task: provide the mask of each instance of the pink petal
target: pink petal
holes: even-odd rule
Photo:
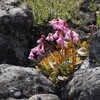
[[[41,44],[45,38],[45,36],[43,35],[40,36],[42,37],[38,40],[37,41],[38,44]]]
[[[77,42],[79,38],[79,35],[75,32],[71,30],[69,30],[65,35],[65,39],[69,40],[73,38],[74,42]]]
[[[39,44],[36,48],[36,55],[41,55],[40,49],[40,45]]]
[[[59,37],[59,32],[57,30],[54,35],[53,33],[53,37],[56,39],[60,38]]]
[[[71,39],[70,30],[66,33],[65,34],[65,39],[70,40]]]
[[[41,53],[45,53],[44,46],[43,44],[42,47],[40,50]]]
[[[65,47],[66,42],[60,37],[56,42],[62,46],[60,47]]]
[[[66,33],[69,31],[69,28],[65,26],[64,26],[62,30],[65,34]]]
[[[32,51],[30,52],[35,53],[36,51],[36,47],[30,50]]]
[[[31,51],[30,53],[28,59],[33,60],[34,60],[34,55]]]
[[[36,43],[41,44],[43,40],[40,38],[40,39],[36,41],[38,42]]]
[[[53,35],[54,34],[50,33],[49,34],[46,38],[46,40],[50,41],[54,41]]]
[[[34,57],[33,56],[29,56],[28,59],[30,60],[34,60]]]
[[[79,35],[75,32],[73,30],[73,38],[74,42],[77,42],[79,39]]]
[[[78,37],[74,37],[73,41],[74,39],[74,42],[76,42],[80,39]]]

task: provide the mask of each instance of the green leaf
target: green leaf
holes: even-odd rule
[[[51,82],[55,82],[57,77],[57,73],[52,72],[51,74],[50,72],[49,79],[53,81]]]
[[[60,71],[63,75],[67,75],[66,71],[66,67],[68,67],[64,65],[60,65]]]

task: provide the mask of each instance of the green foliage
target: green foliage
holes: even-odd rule
[[[91,0],[89,4],[89,7],[88,7],[90,11],[95,12],[96,10],[96,4],[93,2],[96,0]]]
[[[73,74],[73,72],[77,66],[80,66],[84,60],[88,55],[88,41],[86,41],[80,42],[79,40],[77,44],[73,44],[70,40],[69,42],[66,46],[66,47],[62,53],[62,48],[59,52],[59,50],[55,50],[49,54],[41,60],[38,66],[35,67],[40,71],[42,71],[43,74],[49,78],[52,82],[56,82],[57,83],[59,81],[63,80],[63,76],[65,79],[69,79],[67,78],[69,77],[72,72]],[[59,78],[60,76],[60,80]],[[74,46],[76,47],[73,47]]]
[[[100,11],[96,11],[96,24],[99,29],[100,27]]]
[[[61,19],[65,19],[74,21],[75,18],[74,17],[77,13],[79,11],[79,7],[83,0],[22,0],[22,2],[27,1],[30,5],[33,11],[34,18],[35,20],[35,24],[44,24],[48,22],[48,20],[51,20],[57,17],[58,15]]]

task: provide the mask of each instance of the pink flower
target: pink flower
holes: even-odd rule
[[[57,30],[55,29],[59,30],[63,27],[64,21],[58,18],[56,19],[55,19],[49,22],[53,27],[54,30]]]
[[[67,33],[69,30],[69,28],[65,26],[64,25],[62,29],[60,29],[64,32],[62,33]]]
[[[54,35],[53,33],[53,37],[56,39],[60,38],[59,37],[59,31],[56,31]]]
[[[71,38],[70,30],[71,31],[70,29],[66,34],[65,32],[65,39],[70,40]]]
[[[59,22],[59,26],[63,26],[68,27],[68,26],[65,20],[63,20],[59,18],[57,18]]]
[[[66,43],[66,41],[62,40],[64,39],[60,37],[56,42],[62,46],[60,47],[65,47]]]
[[[76,42],[79,40],[79,36],[80,35],[76,34],[73,39],[75,43]]]
[[[35,48],[31,49],[31,51],[29,55],[28,59],[33,60],[34,60],[34,54],[39,55],[41,56],[43,52],[44,53],[45,53],[44,46],[45,45],[37,45]]]
[[[45,38],[45,36],[43,34],[39,40],[36,41],[38,42],[36,43],[41,44]]]
[[[39,38],[41,39],[37,40],[37,43],[40,44],[42,43],[43,39],[44,38]]]
[[[34,48],[32,48],[31,51],[32,53],[36,53],[36,47]]]
[[[55,19],[51,21],[48,22],[53,26],[53,29],[56,30],[58,26],[58,24],[59,22]]]
[[[59,29],[63,31],[65,33],[69,30],[68,27],[68,26],[65,20],[60,20],[62,19],[58,18],[59,22]]]
[[[53,34],[51,33],[50,32],[46,38],[46,40],[50,41],[54,41]]]
[[[31,51],[28,58],[30,60],[34,60],[34,55]]]
[[[45,53],[44,46],[43,44],[40,50],[41,53]]]
[[[73,41],[76,42],[78,41],[79,37],[79,35],[75,32],[71,30],[69,30],[65,35],[65,39],[69,40],[73,38]]]
[[[41,55],[40,49],[40,45],[36,45],[38,46],[32,49],[31,48],[31,52],[36,54],[37,55]]]
[[[39,44],[36,48],[36,55],[41,55],[42,54],[40,50],[40,46]]]
[[[60,30],[64,31],[64,33],[68,30],[68,26],[65,20],[60,20],[62,19],[59,18],[55,19],[49,22],[53,27],[54,30],[58,29],[56,30]]]

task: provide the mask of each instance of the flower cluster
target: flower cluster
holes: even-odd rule
[[[45,51],[47,44],[46,46],[46,42],[52,42],[50,43],[55,42],[56,42],[56,45],[59,45],[61,49],[66,47],[67,42],[70,40],[74,41],[72,42],[77,42],[79,38],[79,35],[75,32],[69,29],[67,24],[65,20],[60,20],[62,19],[59,18],[55,19],[49,22],[53,27],[53,28],[55,31],[54,35],[53,33],[49,33],[47,37],[46,38],[43,34],[41,37],[37,42],[37,44],[38,44],[35,48],[31,49],[28,59],[33,60],[34,60],[35,55],[36,56],[40,56],[42,55],[47,51]]]
[[[31,49],[28,59],[32,60],[36,59],[34,58],[36,54],[37,57],[38,56],[43,54],[44,53],[45,53],[43,41],[44,41],[45,37],[43,34],[41,37],[37,42],[38,44],[35,48]]]
[[[31,49],[28,59],[32,60],[33,62],[32,66],[33,64],[36,68],[36,69],[40,71],[52,81],[55,82],[59,82],[57,81],[62,80],[61,77],[68,77],[74,70],[76,66],[80,66],[80,63],[81,65],[83,61],[88,55],[88,42],[91,38],[91,34],[88,41],[83,41],[79,40],[79,35],[75,32],[73,30],[69,29],[67,24],[65,20],[61,20],[60,17],[49,22],[52,26],[54,30],[54,33],[49,33],[48,36],[41,35],[41,36],[37,41],[37,46]]]

